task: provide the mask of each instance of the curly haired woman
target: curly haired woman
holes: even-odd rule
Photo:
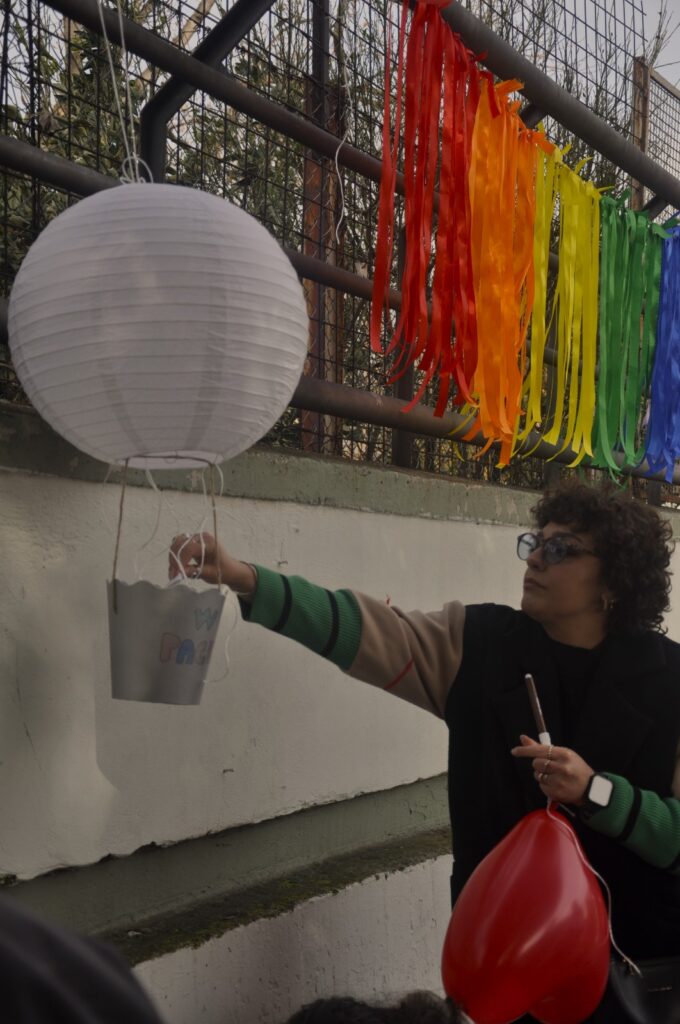
[[[391,1006],[370,1004],[347,997],[334,997],[326,999],[320,999],[302,1008],[288,1020],[286,1024],[461,1024],[460,1015],[450,1001],[445,1001],[428,992],[415,992],[406,996],[395,1005]]]
[[[527,812],[545,805],[545,797],[574,808],[578,832],[589,858],[611,888],[614,932],[621,949],[636,959],[680,953],[680,646],[664,636],[661,629],[670,589],[671,528],[654,509],[623,494],[568,481],[543,497],[534,510],[535,531],[519,536],[517,553],[526,563],[521,610],[493,604],[466,605],[453,601],[434,613],[405,612],[350,590],[330,592],[307,582],[236,561],[208,537],[174,539],[170,573],[195,572],[203,543],[207,552],[199,575],[214,582],[219,557],[222,579],[240,594],[244,617],[300,641],[354,676],[410,701],[444,719],[450,729],[449,794],[451,819],[455,823],[453,901],[479,862]],[[538,744],[524,682],[525,673],[533,674],[554,746]],[[609,993],[592,1019],[593,1024],[619,1024],[624,1015],[609,1005]]]

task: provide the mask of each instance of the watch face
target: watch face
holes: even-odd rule
[[[608,806],[613,789],[613,784],[611,780],[601,775],[595,774],[591,781],[588,793],[588,798],[590,802],[602,807]]]

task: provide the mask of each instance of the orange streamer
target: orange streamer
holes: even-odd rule
[[[521,86],[515,80],[494,86],[484,83],[473,134],[470,176],[470,191],[472,215],[472,260],[478,331],[478,362],[473,384],[479,403],[478,415],[465,437],[469,439],[481,430],[487,441],[484,451],[496,440],[501,444],[499,465],[506,465],[510,458],[515,427],[521,410],[522,383],[526,358],[526,335],[534,300],[533,232],[536,209],[536,147],[542,143],[537,133],[527,130],[518,115],[518,103],[509,101],[508,94]]]

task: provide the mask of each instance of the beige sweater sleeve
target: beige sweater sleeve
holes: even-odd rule
[[[349,675],[392,693],[440,717],[444,717],[448,693],[460,666],[462,655],[465,608],[460,602],[447,603],[440,611],[428,613],[417,611],[406,613],[388,604],[355,592],[362,619],[361,641],[355,658],[348,671]]]

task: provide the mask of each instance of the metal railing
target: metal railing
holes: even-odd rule
[[[343,118],[336,113],[334,125],[328,111],[328,65],[330,10],[327,0],[314,0],[311,23],[310,71],[305,89],[306,111],[278,102],[226,72],[220,66],[263,14],[278,5],[237,0],[191,54],[130,19],[122,20],[127,50],[153,69],[154,84],[165,73],[170,76],[140,113],[143,156],[161,173],[171,141],[168,127],[180,101],[185,103],[198,89],[203,105],[208,98],[246,117],[244,132],[253,124],[277,134],[267,136],[273,149],[293,140],[300,148],[295,157],[304,164],[302,191],[296,198],[303,211],[300,247],[285,246],[301,277],[316,286],[317,328],[316,375],[302,379],[291,407],[304,411],[290,427],[322,438],[328,418],[378,427],[384,431],[379,441],[386,452],[404,434],[455,439],[462,431],[460,417],[453,413],[436,420],[429,409],[423,407],[403,416],[404,401],[389,395],[383,381],[376,395],[369,386],[382,379],[380,367],[362,367],[357,380],[345,360],[340,374],[329,375],[323,352],[329,325],[324,310],[326,288],[336,297],[348,296],[361,303],[363,319],[372,284],[365,274],[371,253],[354,250],[351,269],[341,265],[344,252],[329,244],[330,228],[337,228],[337,210],[324,196],[333,177],[327,162],[333,158],[356,177],[376,183],[381,173],[377,157],[342,139]],[[565,127],[654,194],[662,205],[680,206],[680,180],[586,106],[459,4],[454,2],[442,14],[473,50],[485,53],[485,64],[500,77],[521,77],[528,102],[527,115],[535,118],[537,110]],[[79,196],[117,184],[115,179],[22,140],[5,136],[0,139],[0,161],[7,169]],[[50,0],[49,6],[94,35],[101,32],[96,0]],[[105,16],[109,38],[120,44],[118,17],[108,11]],[[541,442],[534,453],[540,458],[555,458],[557,449]],[[336,421],[330,451],[346,455],[338,429]],[[390,303],[397,309],[401,297],[394,288]],[[375,140],[375,124],[369,124],[365,137]],[[361,386],[352,388],[342,382],[346,376]],[[413,462],[408,446],[400,461]],[[565,451],[558,461],[567,461],[571,454]]]

